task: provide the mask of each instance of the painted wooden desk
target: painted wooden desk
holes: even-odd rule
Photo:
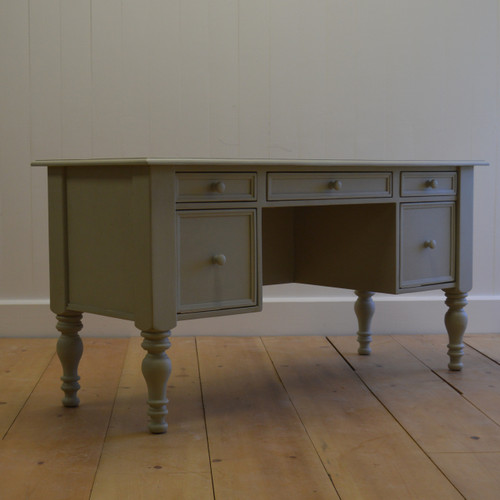
[[[449,369],[460,370],[467,316],[464,310],[472,283],[472,232],[473,166],[481,162],[415,162],[161,159],[43,160],[32,165],[48,167],[50,247],[51,308],[58,318],[57,328],[61,334],[56,348],[63,367],[64,406],[78,406],[78,364],[82,354],[81,329],[83,311],[132,320],[141,332],[146,353],[142,368],[148,389],[149,428],[152,433],[166,432],[167,381],[172,367],[166,352],[170,345],[170,330],[182,319],[259,311],[262,306],[262,285],[295,282],[352,289],[356,291],[355,311],[358,321],[359,354],[369,354],[374,291],[395,294],[443,288],[448,308],[444,321],[449,335]]]

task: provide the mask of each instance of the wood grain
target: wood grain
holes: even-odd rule
[[[408,498],[411,491],[411,498],[461,498],[460,494],[390,414],[380,404],[324,337],[310,337],[306,343],[299,337],[275,337],[262,339],[279,375],[305,427],[337,489],[341,498]]]
[[[0,343],[0,436],[3,438],[21,410],[55,353],[55,339],[19,339],[1,338]]]
[[[2,473],[2,497],[8,499],[20,498],[61,500],[88,499],[99,460],[111,413],[127,344],[125,339],[108,340],[86,340],[85,345],[85,354],[80,366],[82,388],[80,393],[82,403],[78,409],[61,407],[59,386],[60,364],[58,358],[53,358],[20,414],[1,443],[0,452],[0,469]]]
[[[490,334],[488,335],[466,335],[465,341],[468,345],[477,350],[497,363],[500,363],[500,334]]]
[[[147,432],[146,386],[140,368],[144,352],[138,339],[84,339],[85,349],[81,364],[81,408],[73,409],[61,407],[60,364],[54,353],[55,340],[18,339],[0,340],[0,395],[15,395],[19,410],[10,419],[9,430],[0,443],[1,499],[75,499],[110,500],[127,498],[148,499],[293,499],[326,498],[381,500],[394,498],[496,500],[500,488],[498,472],[500,466],[499,425],[493,421],[497,391],[494,381],[498,366],[484,353],[466,348],[466,366],[461,374],[448,374],[442,368],[430,369],[435,364],[442,367],[447,361],[442,348],[445,336],[374,337],[372,356],[358,356],[355,335],[347,338],[331,338],[337,349],[324,337],[210,338],[172,338],[173,371],[168,386],[169,407],[167,435],[152,435]]]
[[[445,452],[496,452],[500,450],[500,434],[498,426],[485,415],[463,398],[452,388],[444,383],[393,338],[386,336],[377,336],[372,345],[372,356],[362,357],[355,354],[355,340],[349,337],[334,337],[330,339],[352,366],[381,402],[407,430],[421,447],[428,453]]]
[[[429,456],[446,474],[464,496],[468,500],[497,500],[500,489],[500,477],[499,473],[500,461],[500,452],[495,453],[434,453]]]
[[[216,499],[285,498],[338,498],[334,488],[295,410],[277,376],[260,339],[256,338],[198,338],[198,349],[215,495]]]
[[[447,341],[446,336],[415,335],[407,336],[395,336],[396,340],[439,376],[458,391],[461,395],[493,420],[500,426],[500,366],[493,361],[477,351],[467,346],[464,350],[464,370],[459,372],[446,370],[446,347]]]

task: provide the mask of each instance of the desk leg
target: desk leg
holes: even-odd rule
[[[463,337],[467,326],[468,318],[464,308],[467,304],[467,294],[455,289],[445,289],[446,303],[448,310],[445,315],[445,324],[448,334],[449,339],[448,350],[449,360],[448,368],[453,371],[460,371],[463,367],[462,359],[464,346],[463,341]]]
[[[375,292],[358,291],[354,291],[358,298],[355,303],[354,309],[357,317],[359,329],[357,333],[357,338],[359,345],[358,350],[358,354],[364,355],[368,355],[371,353],[370,344],[372,339],[371,336],[371,321],[375,310],[375,306],[372,298]]]
[[[61,333],[57,343],[57,354],[60,360],[63,370],[63,375],[61,379],[63,383],[61,387],[65,394],[62,402],[65,407],[77,407],[80,401],[76,394],[80,388],[78,381],[80,378],[78,375],[78,367],[83,351],[83,344],[78,332],[82,329],[82,313],[67,311],[56,316],[58,321],[56,327]]]
[[[171,346],[169,339],[171,332],[143,331],[141,334],[144,339],[141,345],[147,352],[142,364],[142,372],[147,384],[148,392],[148,403],[149,407],[148,414],[150,418],[148,426],[151,433],[166,433],[168,425],[165,420],[167,413],[167,382],[171,372],[171,362],[165,351]]]

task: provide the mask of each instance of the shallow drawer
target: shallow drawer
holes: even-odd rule
[[[401,176],[401,196],[434,196],[455,195],[457,191],[457,176],[456,172],[403,172]]]
[[[246,307],[257,305],[256,280],[257,273],[256,256],[256,210],[208,210],[206,211],[178,211],[177,216],[178,246],[178,281],[179,312],[183,313]]]
[[[187,172],[176,174],[176,180],[177,202],[198,202],[221,201],[252,201],[256,199],[256,173],[205,173]]]
[[[455,275],[455,202],[443,202],[441,203],[407,203],[401,205],[400,260],[400,287],[404,288],[443,283],[454,282]]]
[[[356,173],[352,174],[343,172],[337,173],[316,173],[268,173],[268,200],[299,200],[366,197],[390,197],[392,192],[391,185],[391,173]]]

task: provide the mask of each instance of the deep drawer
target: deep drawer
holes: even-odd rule
[[[347,173],[343,172],[325,173],[277,173],[268,173],[268,200],[300,200],[365,197],[390,197],[392,193],[391,173],[387,172],[375,173],[371,172],[361,173]]]
[[[400,260],[400,287],[404,288],[443,283],[453,282],[455,278],[455,202],[443,202],[441,203],[407,203],[401,205]]]
[[[254,306],[257,302],[256,227],[256,210],[207,210],[205,211],[181,211],[177,212],[178,252],[178,309],[179,313],[207,311]]]
[[[222,201],[254,201],[256,198],[256,173],[208,173],[186,172],[176,174],[176,198],[178,202],[199,202]]]
[[[456,172],[403,172],[401,175],[401,196],[436,196],[455,195],[457,192],[457,176]]]

